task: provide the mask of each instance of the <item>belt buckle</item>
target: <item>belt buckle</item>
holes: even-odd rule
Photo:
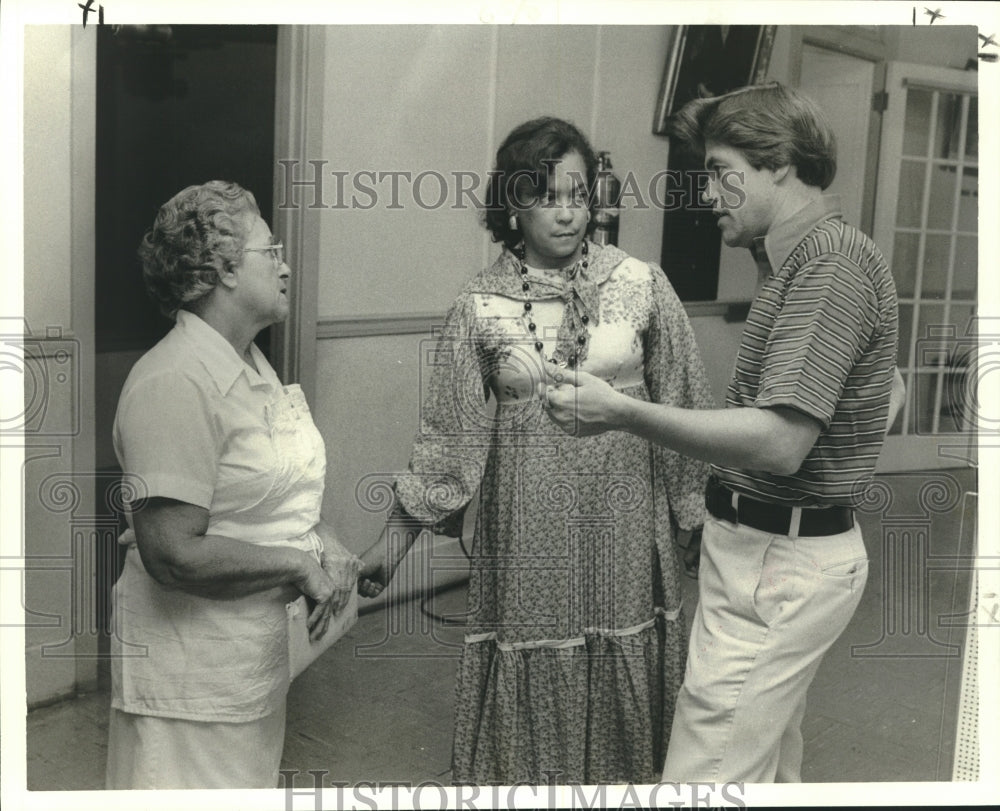
[[[791,539],[795,539],[798,537],[800,528],[803,508],[798,506],[788,508],[790,511],[788,525],[783,527],[781,533],[774,533],[785,535]],[[734,512],[737,526],[741,525],[739,510],[739,504],[743,495],[729,488],[724,488],[732,494],[730,499]],[[781,509],[780,505],[773,505],[775,510]],[[751,528],[756,528],[751,525]]]
[[[745,498],[742,494],[723,485],[724,489],[724,493],[728,493],[730,505],[732,508],[736,525],[739,526],[746,524],[741,520],[740,513],[740,503]],[[751,523],[750,527],[755,528]]]
[[[790,519],[787,534],[790,539],[798,539],[803,508],[798,506],[793,506],[791,509]]]
[[[729,506],[731,507],[733,516],[733,523],[738,527],[742,525],[740,518],[739,506],[741,498],[741,494],[725,485],[721,481],[717,481],[716,485],[720,491],[722,496],[728,495]]]

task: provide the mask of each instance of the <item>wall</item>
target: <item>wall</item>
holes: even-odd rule
[[[30,26],[25,31],[24,138],[33,147],[25,151],[24,171],[26,180],[24,206],[25,232],[24,314],[30,326],[44,330],[46,324],[70,324],[70,288],[65,275],[70,259],[70,247],[66,225],[70,220],[70,197],[67,193],[67,178],[70,167],[70,143],[68,137],[71,111],[70,80],[71,67],[68,29]]]
[[[720,259],[718,299],[722,301],[733,300],[752,300],[757,279],[756,267],[748,251],[743,249],[731,248],[723,244]],[[793,61],[793,49],[795,37],[795,26],[780,26],[775,33],[767,80],[790,84]],[[739,335],[735,346],[731,346],[734,358]]]
[[[25,462],[23,472],[24,532],[23,547],[27,700],[30,706],[95,684],[97,639],[92,610],[98,529],[93,524],[95,481],[93,474],[93,259],[94,37],[83,37],[82,27],[28,26],[24,37],[24,137],[25,141],[24,192],[25,366]]]
[[[610,149],[619,175],[629,171],[644,179],[666,166],[667,140],[651,134],[653,107],[666,49],[668,29],[661,27],[588,27],[346,26],[327,29],[323,155],[329,172],[409,172],[414,178],[431,171],[414,184],[400,177],[398,203],[391,203],[391,178],[358,180],[381,195],[375,207],[338,210],[335,180],[330,176],[324,187],[324,202],[331,207],[321,222],[323,247],[332,264],[320,274],[319,317],[441,311],[472,272],[488,262],[495,253],[472,207],[456,208],[454,172],[468,172],[481,199],[498,142],[519,122],[548,113],[574,121],[591,139],[596,149]],[[657,211],[630,211],[623,219],[621,245],[638,256],[654,256],[661,240]],[[370,205],[371,194],[345,187],[344,204]],[[433,207],[441,195],[438,175],[447,178],[451,192],[442,206]]]
[[[931,26],[893,26],[885,28],[885,38],[890,50],[890,59],[898,61],[955,68],[965,70],[970,60],[976,63],[978,47],[977,29],[973,26],[963,25]]]

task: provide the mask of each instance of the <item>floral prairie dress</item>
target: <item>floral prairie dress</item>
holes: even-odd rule
[[[452,780],[457,784],[646,783],[658,781],[666,751],[675,699],[684,674],[686,641],[674,530],[702,525],[707,466],[620,431],[582,439],[566,435],[547,418],[536,393],[545,363],[552,361],[594,373],[632,397],[688,408],[712,408],[712,398],[686,314],[662,271],[616,249],[589,244],[584,259],[561,271],[527,268],[508,250],[469,283],[452,306],[431,363],[432,377],[408,471],[396,480],[396,499],[406,513],[442,534],[460,535],[464,511],[479,490],[472,554],[467,633],[458,672]]]

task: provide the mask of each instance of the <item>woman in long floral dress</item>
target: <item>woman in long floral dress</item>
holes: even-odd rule
[[[469,626],[458,672],[452,777],[457,784],[646,783],[658,781],[666,751],[675,699],[685,671],[686,641],[674,531],[701,527],[707,466],[621,432],[583,439],[567,436],[546,418],[538,391],[545,363],[585,369],[632,396],[687,408],[712,408],[712,399],[688,320],[662,269],[588,240],[596,159],[584,136],[569,122],[545,117],[518,126],[501,145],[490,183],[486,225],[503,248],[497,260],[468,283],[452,306],[431,363],[431,379],[408,469],[395,483],[396,507],[383,538],[366,553],[359,589],[372,597],[387,584],[407,547],[389,542],[392,530],[426,528],[438,534],[460,536],[464,512],[479,491],[469,587]]]

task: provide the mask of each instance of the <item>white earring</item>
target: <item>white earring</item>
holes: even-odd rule
[[[518,223],[516,215],[511,214],[508,222],[510,231],[518,231]]]

